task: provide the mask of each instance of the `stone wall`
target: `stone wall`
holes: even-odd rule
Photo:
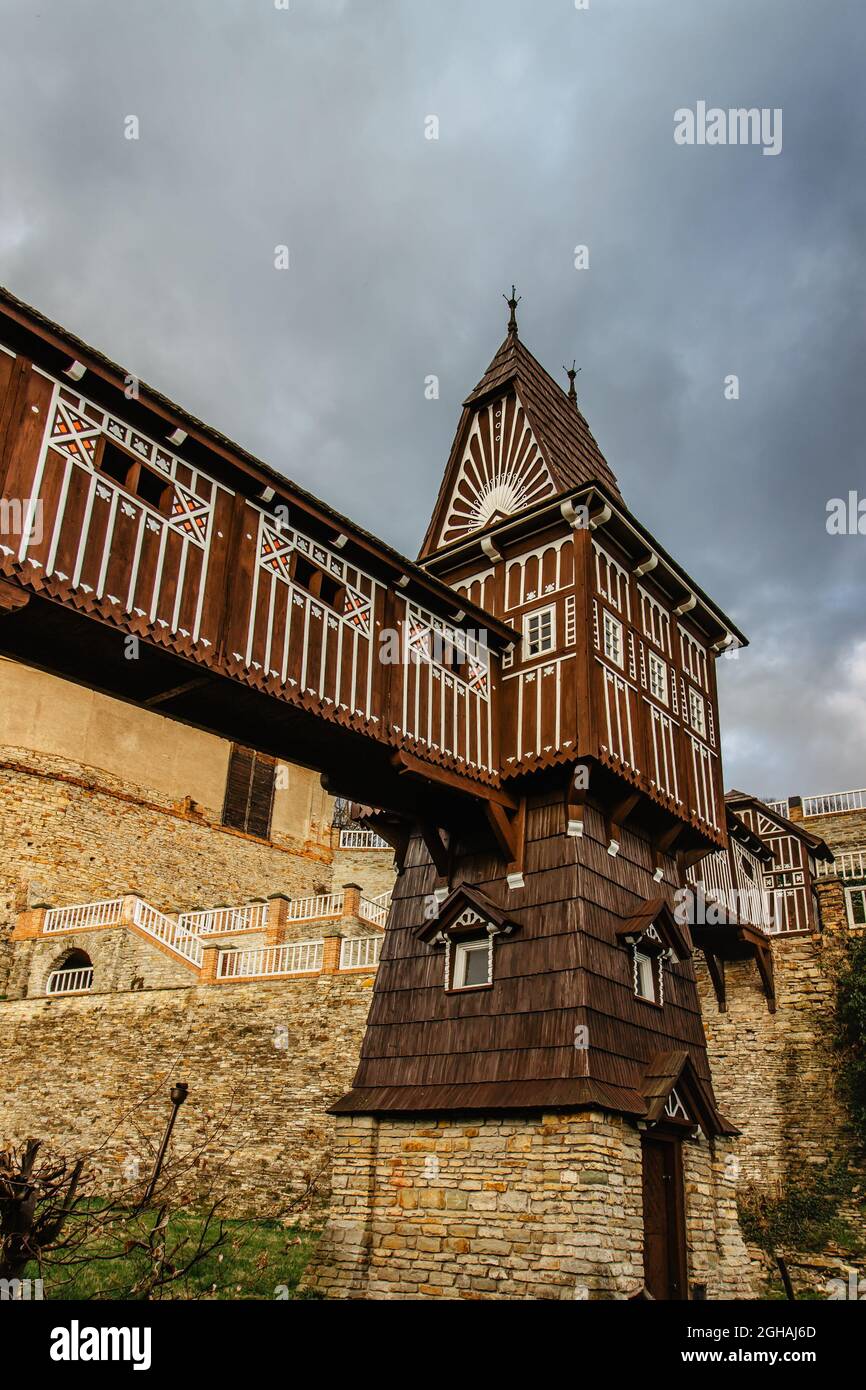
[[[339,844],[339,830],[335,828],[333,832],[333,884],[338,887],[347,882],[357,882],[368,896],[374,897],[393,888],[396,876],[394,865],[394,851],[390,848],[383,850],[340,849]]]
[[[742,1180],[767,1187],[783,1181],[789,1173],[810,1165],[820,1167],[849,1154],[844,1108],[836,1093],[838,1062],[832,1046],[835,981],[847,940],[841,889],[835,880],[828,880],[817,887],[825,928],[821,935],[783,935],[772,938],[777,1011],[770,1015],[754,961],[725,963],[727,1012],[720,1013],[703,959],[696,956],[696,968],[714,1086],[721,1110],[742,1130],[739,1146]]]
[[[329,1297],[383,1298],[624,1299],[643,1287],[643,1228],[640,1135],[623,1118],[585,1111],[572,1114],[435,1119],[336,1117],[331,1216],[308,1275],[308,1284]],[[704,1286],[710,1299],[752,1295],[752,1264],[739,1233],[726,1144],[711,1145],[702,1137],[683,1146],[690,1283]]]
[[[86,1153],[107,1188],[137,1161],[146,1176],[167,1117],[169,1085],[176,1080],[186,1080],[191,1091],[177,1121],[173,1152],[187,1154],[218,1128],[206,1148],[202,1190],[228,1195],[227,1210],[274,1216],[301,1199],[312,1179],[317,1184],[311,1211],[315,1218],[328,1194],[329,1105],[348,1089],[354,1073],[370,999],[372,974],[356,972],[302,979],[149,989],[145,991],[6,1001],[0,1007],[0,1145],[40,1136],[63,1154]],[[108,951],[119,934],[102,933]],[[87,934],[89,953],[99,933]]]
[[[40,902],[55,906],[136,893],[160,910],[171,912],[243,902],[277,893],[302,896],[331,887],[332,869],[329,835],[323,840],[314,826],[307,841],[270,842],[221,826],[197,812],[111,775],[56,756],[2,747],[0,757],[0,944],[9,936],[17,912]],[[10,962],[8,948],[0,953],[0,994]]]

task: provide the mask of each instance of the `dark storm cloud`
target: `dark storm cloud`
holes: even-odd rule
[[[582,12],[569,1],[293,0],[287,13],[268,0],[9,0],[1,6],[0,85],[4,137],[0,171],[2,279],[10,288],[403,550],[414,554],[431,508],[463,397],[479,378],[505,331],[501,290],[518,281],[522,337],[554,374],[576,355],[582,405],[633,509],[751,636],[752,648],[721,667],[727,779],[762,792],[823,791],[866,783],[864,538],[827,536],[826,499],[866,488],[862,441],[864,336],[864,122],[860,65],[866,22],[858,2],[595,0]],[[767,158],[759,148],[678,147],[673,139],[675,109],[707,105],[783,108],[783,153]],[[272,268],[277,244],[290,246],[290,271]],[[740,377],[740,400],[724,400],[724,377]],[[138,116],[141,140],[123,139],[123,119]],[[590,269],[574,270],[575,245],[589,246]],[[439,376],[440,400],[424,400],[424,379]],[[425,116],[439,117],[439,140],[424,139]]]

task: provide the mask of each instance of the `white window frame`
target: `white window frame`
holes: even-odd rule
[[[638,998],[654,1003],[658,1003],[657,979],[656,962],[652,956],[635,949],[634,956],[635,992]],[[648,973],[650,991],[648,994],[644,987]]]
[[[556,612],[555,605],[549,605],[542,608],[533,609],[523,615],[523,638],[524,658],[528,660],[552,652],[556,646]],[[531,635],[530,630],[533,624],[537,625],[537,634],[534,639]],[[549,632],[544,633],[547,618],[549,621]]]
[[[704,697],[690,685],[688,689],[689,723],[696,733],[706,739],[706,713]]]
[[[849,927],[855,930],[866,929],[866,922],[856,922],[854,914],[854,897],[859,897],[863,905],[864,918],[866,918],[866,886],[855,886],[853,887],[846,887],[845,892],[846,908]]]
[[[459,990],[472,990],[486,987],[492,983],[491,955],[489,938],[457,943],[453,946],[453,958],[452,989]],[[486,978],[482,981],[470,984],[466,984],[466,978],[468,959],[470,953],[485,952],[486,972]]]
[[[620,669],[624,669],[625,654],[623,624],[606,610],[603,610],[603,652],[606,658],[611,661]],[[608,640],[612,637],[613,641]]]
[[[667,706],[669,702],[668,670],[666,662],[653,651],[648,650],[648,680],[650,693],[661,703]]]

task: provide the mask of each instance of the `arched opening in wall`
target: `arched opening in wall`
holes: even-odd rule
[[[48,976],[46,991],[48,995],[66,995],[86,992],[92,989],[94,972],[92,961],[86,952],[77,948],[66,954],[60,965],[53,969]]]

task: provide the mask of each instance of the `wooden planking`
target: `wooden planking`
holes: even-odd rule
[[[488,857],[458,854],[457,878],[477,884],[505,908],[520,928],[494,945],[494,986],[470,995],[444,990],[444,951],[421,943],[414,935],[437,879],[419,839],[413,841],[397,883],[356,1082],[363,1100],[368,1088],[393,1089],[393,1104],[406,1109],[412,1087],[423,1100],[431,1087],[448,1087],[449,1106],[457,1107],[484,1086],[485,1104],[495,1105],[497,1094],[505,1107],[514,1086],[525,1086],[542,1100],[549,1082],[592,1083],[630,1107],[648,1061],[660,1051],[688,1049],[700,1077],[710,1080],[692,962],[675,962],[665,969],[665,1005],[661,1009],[634,996],[630,952],[616,939],[615,928],[660,889],[653,876],[655,859],[648,841],[625,829],[617,857],[607,854],[603,813],[591,803],[587,806],[584,837],[567,838],[562,789],[529,800],[524,890],[510,894]],[[589,1049],[574,1048],[576,1026],[589,1028]],[[668,879],[673,882],[673,861],[667,861]]]

